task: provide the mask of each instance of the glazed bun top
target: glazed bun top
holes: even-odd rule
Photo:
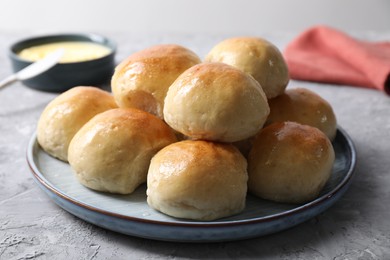
[[[257,81],[251,76],[232,66],[221,63],[203,63],[192,67],[184,72],[170,87],[165,99],[164,116],[165,121],[175,130],[193,139],[200,139],[212,141],[233,142],[244,139],[257,133],[263,125],[269,113],[269,107],[264,93]]]
[[[253,37],[238,37],[236,38],[230,38],[223,41],[216,45],[207,55],[205,59],[206,62],[222,62],[234,66],[251,75],[260,83],[268,99],[275,97],[283,93],[289,81],[288,68],[284,59],[281,53],[275,45],[265,39]]]
[[[123,61],[116,67],[111,83],[112,87],[112,91],[116,101],[120,107],[129,107],[141,109],[162,118],[163,114],[164,98],[169,87],[176,78],[184,71],[194,65],[200,63],[200,59],[195,53],[188,49],[179,45],[169,44],[158,45],[136,52]]]

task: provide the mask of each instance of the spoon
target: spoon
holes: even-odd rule
[[[0,81],[0,90],[9,85],[17,81],[20,81],[29,79],[39,75],[56,65],[64,53],[64,49],[59,49],[54,52],[47,55],[42,59],[33,63],[30,65]]]

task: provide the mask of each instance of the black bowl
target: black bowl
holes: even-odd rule
[[[94,34],[60,34],[58,35],[50,35],[25,39],[15,43],[10,47],[9,54],[14,72],[18,71],[32,63],[19,57],[18,54],[23,49],[34,46],[49,43],[72,41],[91,42],[100,44],[109,48],[112,51],[107,55],[103,57],[87,61],[67,63],[59,63],[44,73],[33,78],[23,81],[26,86],[40,90],[54,92],[61,92],[73,87],[82,85],[91,86],[96,86],[108,82],[113,73],[115,65],[115,60],[116,44],[111,40],[102,36]]]

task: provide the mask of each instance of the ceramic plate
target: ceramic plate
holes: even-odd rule
[[[146,184],[140,187],[131,195],[115,195],[93,191],[79,184],[73,174],[69,165],[46,154],[37,143],[36,135],[32,136],[27,153],[27,159],[35,181],[48,195],[52,200],[65,210],[86,221],[107,229],[129,235],[159,240],[174,241],[202,242],[225,241],[251,238],[277,232],[291,227],[303,222],[324,211],[338,200],[348,188],[353,175],[356,159],[356,153],[352,141],[344,130],[339,129],[333,144],[336,155],[332,176],[317,199],[302,205],[293,205],[270,202],[248,195],[245,211],[238,215],[209,222],[191,221],[169,217],[150,208],[146,202]]]

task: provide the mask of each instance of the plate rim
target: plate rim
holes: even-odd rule
[[[223,227],[229,227],[243,225],[251,225],[276,221],[287,217],[316,207],[328,201],[334,196],[338,194],[351,180],[355,173],[356,164],[357,158],[355,146],[352,140],[345,130],[338,125],[336,139],[340,134],[347,146],[349,151],[348,155],[350,158],[348,171],[340,182],[332,189],[328,192],[311,201],[285,211],[265,216],[246,219],[226,221],[218,221],[218,220],[210,222],[200,221],[191,221],[171,222],[141,218],[113,212],[90,205],[81,201],[76,200],[58,189],[45,178],[38,168],[34,160],[34,147],[39,145],[36,132],[33,133],[28,145],[26,155],[27,163],[34,178],[44,187],[52,193],[70,203],[87,210],[107,216],[138,223],[151,224],[174,227],[210,227],[214,228]]]

